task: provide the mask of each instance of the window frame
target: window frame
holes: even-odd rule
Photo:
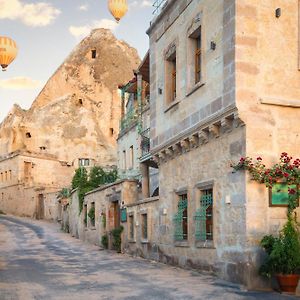
[[[206,45],[205,28],[204,23],[203,12],[201,11],[193,17],[195,18],[191,18],[192,22],[187,32],[187,36],[186,60],[187,69],[186,87],[186,97],[188,97],[201,87],[205,85],[206,79]],[[200,66],[201,67],[197,68],[197,59],[200,59]],[[197,45],[197,41],[199,41],[200,36],[200,45]],[[197,73],[199,74],[199,78],[197,78]]]
[[[195,189],[196,187],[196,194],[195,192],[197,207],[194,216],[194,233],[195,243],[196,247],[201,248],[214,248],[215,238],[215,221],[214,217],[215,203],[215,191],[213,181],[209,181],[207,182],[203,182],[196,184]],[[201,203],[202,199],[201,199],[204,195],[208,195],[211,190],[211,201],[212,201],[211,205],[206,208],[205,212],[201,209]],[[201,226],[205,226],[205,239],[200,239],[204,232],[201,232]],[[207,210],[211,207],[209,211],[211,213],[210,220],[207,217]],[[210,225],[211,230],[208,232],[207,225]],[[204,223],[202,218],[205,213],[205,222]],[[210,239],[209,239],[207,233],[211,233]],[[209,199],[203,199],[204,201]]]
[[[189,231],[189,195],[187,190],[182,190],[177,192],[176,193],[176,207],[175,211],[176,211],[173,218],[174,230],[174,238],[175,246],[188,246],[189,236],[190,238]],[[184,200],[186,203],[186,207],[184,207],[183,203],[179,202]]]

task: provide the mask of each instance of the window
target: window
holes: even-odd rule
[[[126,158],[126,150],[123,150],[123,169],[126,170],[127,169]]]
[[[93,227],[95,227],[95,203],[93,202],[92,204],[91,202],[91,206],[89,211],[88,214],[90,221],[90,225]]]
[[[85,227],[87,227],[87,206],[85,203],[83,211],[84,221],[83,219]]]
[[[142,214],[141,217],[141,223],[142,235],[142,239],[147,240],[148,238],[148,225],[147,214]]]
[[[9,180],[8,179],[8,173],[9,172],[5,171],[5,181]]]
[[[29,132],[26,133],[26,138],[31,138],[31,133]]]
[[[175,58],[171,61],[172,65],[172,84],[171,97],[171,101],[174,101],[176,98],[176,58]]]
[[[90,160],[88,159],[79,159],[79,166],[86,167],[84,166],[89,166],[90,164]]]
[[[201,78],[201,48],[202,44],[201,37],[201,29],[199,33],[199,34],[195,39],[195,75],[195,83],[196,83],[200,82]]]
[[[131,215],[129,217],[129,238],[130,240],[134,240],[134,217],[135,216]]]
[[[200,202],[200,207],[196,212],[196,214],[194,218],[195,220],[195,228],[196,226],[195,234],[196,240],[203,241],[209,240],[213,240],[213,189],[206,189],[201,191]]]
[[[10,169],[8,172],[8,176],[9,180],[12,180],[12,171]]]
[[[134,153],[133,146],[131,146],[130,149],[130,164],[129,168],[132,169],[134,166]]]
[[[112,128],[109,129],[110,133],[110,136],[113,137],[114,133],[114,129]]]
[[[31,170],[32,166],[31,162],[24,162],[24,174],[25,180],[28,180],[31,176]]]
[[[91,55],[92,59],[95,59],[97,54],[96,50],[94,49],[92,50],[91,51]]]
[[[176,50],[176,46],[172,45],[168,51],[167,50],[165,65],[165,91],[166,103],[167,105],[172,103],[176,99],[177,95],[177,71]]]
[[[188,201],[187,194],[181,194],[183,195],[179,195],[179,199],[178,204],[177,206],[178,210],[174,217],[174,223],[175,229],[174,238],[176,241],[180,241],[187,240],[188,238]]]

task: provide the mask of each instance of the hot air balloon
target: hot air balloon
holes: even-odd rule
[[[18,50],[16,43],[12,39],[8,37],[0,36],[0,64],[2,68],[2,71],[5,71],[8,66],[15,58],[17,54]]]
[[[108,0],[108,7],[112,15],[113,15],[117,22],[119,22],[121,18],[125,15],[128,9],[127,0]]]

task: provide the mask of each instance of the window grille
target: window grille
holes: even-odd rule
[[[174,233],[174,238],[176,241],[180,241],[187,240],[188,234],[188,213],[187,215],[188,209],[188,203],[187,194],[180,195],[180,196],[178,204],[178,210],[173,219],[175,232]]]
[[[208,189],[210,190],[206,190],[202,191],[202,195],[200,201],[200,207],[196,212],[194,217],[195,223],[195,236],[196,240],[201,241],[212,240],[213,238],[213,193],[212,189]]]

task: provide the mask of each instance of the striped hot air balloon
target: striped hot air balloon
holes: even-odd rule
[[[113,15],[117,22],[119,22],[121,18],[125,15],[128,9],[127,0],[108,0],[108,7],[112,15]]]
[[[0,64],[2,68],[3,71],[5,71],[8,66],[15,58],[17,56],[18,50],[16,43],[16,42],[11,39],[11,38],[3,36],[0,36]]]

